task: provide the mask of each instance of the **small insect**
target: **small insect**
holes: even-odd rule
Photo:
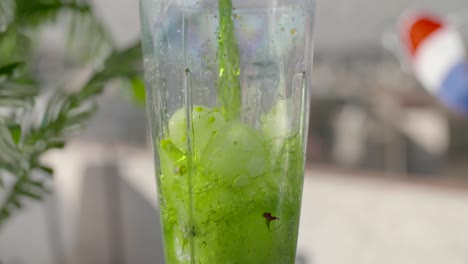
[[[279,220],[279,218],[274,216],[272,216],[272,214],[268,212],[265,212],[263,215],[263,216],[266,220],[266,224],[269,231],[273,231],[270,229],[270,225],[271,221],[275,220]]]

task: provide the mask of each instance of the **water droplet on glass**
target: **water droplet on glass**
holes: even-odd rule
[[[255,97],[251,99],[250,98],[250,102],[252,106],[257,106],[259,104],[259,100]]]
[[[236,20],[236,19],[240,19],[241,17],[241,16],[237,14],[233,14],[232,18]]]
[[[232,73],[238,76],[240,75],[240,67],[236,66],[236,68],[235,66]]]
[[[305,70],[305,62],[304,60],[300,60],[296,65],[296,71],[301,71]]]

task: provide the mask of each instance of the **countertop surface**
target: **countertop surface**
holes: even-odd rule
[[[344,171],[332,171],[312,167],[307,170],[305,179],[298,251],[299,259],[297,263],[320,264],[376,264],[441,264],[468,264],[468,191],[463,188],[447,188],[399,180],[384,180],[370,174],[364,177],[350,175]],[[90,236],[83,236],[78,227],[100,231],[99,225],[116,222],[115,218],[107,218],[108,223],[92,217],[99,217],[100,213],[93,213],[86,217],[86,210],[96,210],[100,207],[89,201],[100,202],[99,188],[93,181],[99,179],[89,168],[113,163],[114,169],[107,173],[120,176],[122,186],[120,200],[123,207],[122,211],[124,224],[123,237],[128,238],[123,243],[126,253],[127,263],[147,263],[143,261],[137,262],[132,257],[142,259],[144,255],[152,256],[161,250],[159,233],[151,231],[158,229],[156,190],[151,151],[139,148],[93,144],[88,142],[75,141],[62,152],[54,153],[47,158],[56,168],[55,184],[57,209],[63,251],[67,257],[76,258],[77,254],[72,251],[79,249],[82,257],[89,248],[106,248],[101,245],[93,246],[97,241],[90,240]],[[27,233],[47,226],[49,210],[34,208],[18,216],[4,231],[0,240],[0,256],[21,256],[26,264],[50,264],[51,250],[43,249],[47,231],[31,237]],[[72,263],[97,263],[90,261],[68,261]],[[25,247],[38,250],[24,251]]]

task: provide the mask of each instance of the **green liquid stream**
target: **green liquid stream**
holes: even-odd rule
[[[222,111],[226,120],[234,120],[240,118],[241,104],[241,91],[239,78],[240,72],[240,63],[239,48],[236,39],[234,22],[232,18],[232,11],[233,9],[231,0],[219,0],[219,24],[218,47],[218,60],[219,64],[218,83],[218,92],[219,100],[222,106]]]

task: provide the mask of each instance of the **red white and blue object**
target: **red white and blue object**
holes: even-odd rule
[[[456,28],[447,21],[440,17],[430,13],[424,12],[419,12],[415,13],[410,13],[403,17],[401,24],[401,35],[402,45],[405,50],[410,63],[416,76],[425,88],[448,107],[460,113],[468,115],[468,62],[462,37]]]

